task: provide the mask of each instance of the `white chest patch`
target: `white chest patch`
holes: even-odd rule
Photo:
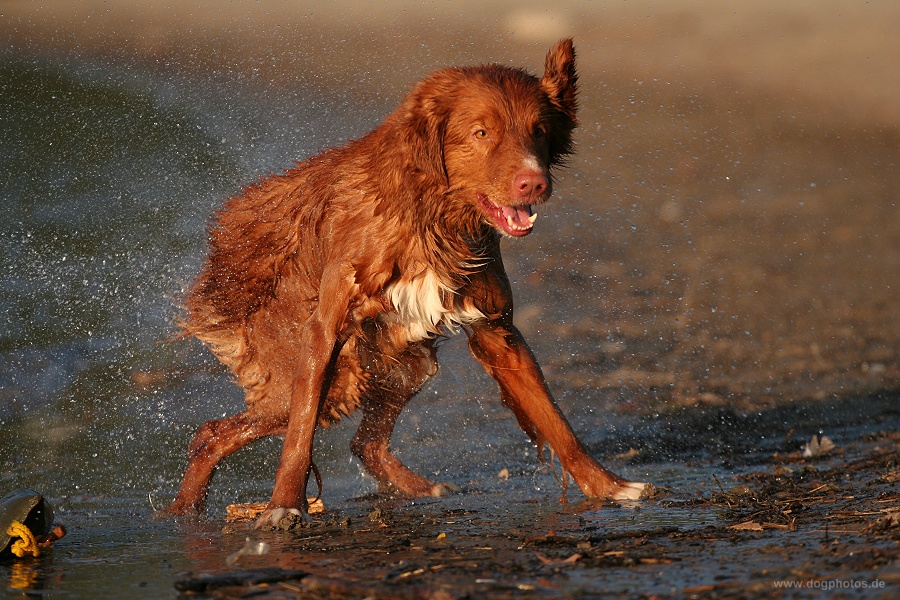
[[[453,333],[457,325],[470,323],[485,318],[483,314],[474,307],[471,302],[460,298],[455,291],[442,285],[436,275],[432,271],[428,270],[411,280],[402,280],[389,286],[386,291],[386,295],[397,312],[399,322],[406,327],[409,342],[416,342],[440,334],[448,332]]]

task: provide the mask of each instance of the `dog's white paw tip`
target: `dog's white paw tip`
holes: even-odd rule
[[[653,488],[652,484],[636,482],[624,482],[617,492],[612,497],[613,500],[637,500],[645,496],[647,492],[650,492]]]

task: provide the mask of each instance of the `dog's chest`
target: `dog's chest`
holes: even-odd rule
[[[426,271],[410,280],[401,280],[392,284],[386,289],[385,294],[391,305],[396,311],[398,322],[406,328],[408,341],[412,343],[438,335],[454,332],[457,325],[467,324],[485,317],[476,307],[471,300],[453,290],[441,285],[440,280],[431,270]]]

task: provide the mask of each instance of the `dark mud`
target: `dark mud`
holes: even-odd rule
[[[558,499],[535,499],[517,485],[497,486],[442,500],[408,501],[362,498],[287,534],[255,532],[246,525],[227,524],[222,544],[240,548],[247,536],[270,544],[271,550],[263,556],[244,556],[229,570],[213,569],[175,583],[184,596],[290,598],[490,598],[677,597],[805,597],[819,594],[891,598],[900,584],[900,488],[900,440],[896,397],[869,401],[875,418],[895,431],[871,434],[840,444],[822,456],[805,458],[797,451],[761,454],[729,453],[721,459],[742,468],[694,460],[651,499],[627,505],[587,503],[575,493]],[[764,415],[765,428],[743,428],[741,433],[755,438],[784,422],[780,416]],[[682,479],[695,471],[693,483]],[[733,447],[742,443],[733,433]]]

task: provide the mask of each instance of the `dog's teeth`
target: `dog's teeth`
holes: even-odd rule
[[[516,228],[516,226],[515,224],[512,216],[508,215],[507,218],[507,223],[510,228]]]
[[[528,219],[529,223],[533,225],[535,222],[538,216],[538,214],[537,213],[533,213]]]

